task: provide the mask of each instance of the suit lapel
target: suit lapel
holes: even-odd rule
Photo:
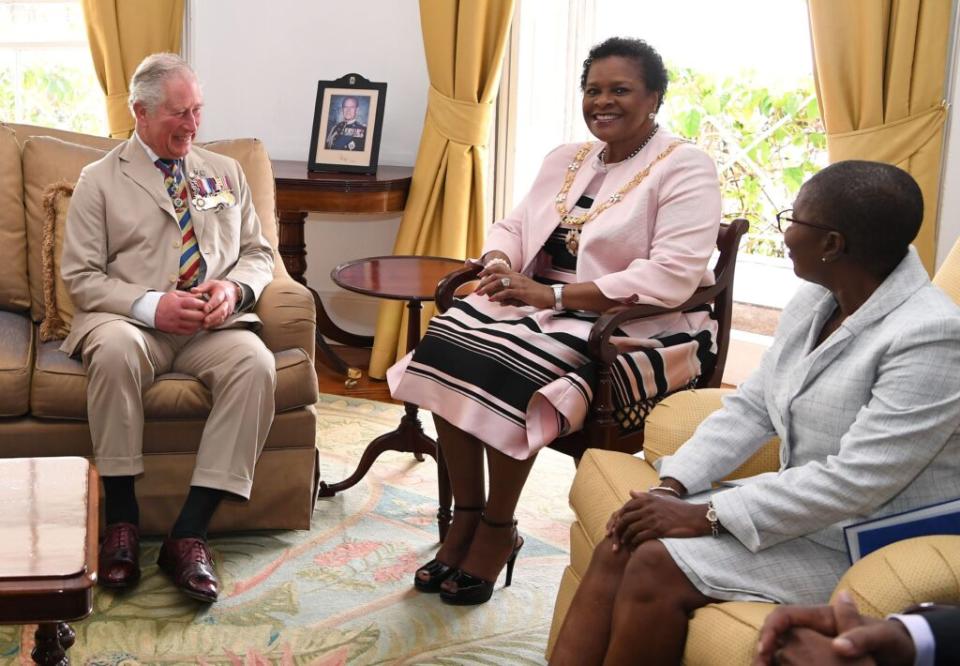
[[[525,249],[528,260],[523,272],[527,272],[537,257],[540,250],[561,221],[560,214],[556,212],[554,203],[550,203],[549,210],[555,214],[546,214],[543,220],[538,220],[535,227],[537,232],[529,234],[525,243]],[[591,164],[591,160],[595,159],[604,144],[600,142],[592,142],[592,146],[583,159],[570,187],[562,203],[567,209],[571,209],[579,199],[596,173]],[[559,174],[555,186],[558,193],[562,188],[573,162],[573,158],[583,144],[578,144],[577,150]],[[555,195],[551,194],[551,202],[555,201]]]
[[[862,332],[886,316],[927,283],[927,276],[912,246],[907,255],[881,285],[874,292],[862,306],[848,318],[818,347],[812,348],[825,322],[835,307],[835,302],[831,294],[826,295],[817,308],[804,350],[810,350],[807,356],[797,367],[795,372],[796,382],[791,388],[791,399],[803,391]]]
[[[130,178],[155,200],[157,205],[176,223],[177,219],[170,196],[163,185],[163,178],[156,165],[152,162],[135,137],[131,137],[119,155],[121,172]]]

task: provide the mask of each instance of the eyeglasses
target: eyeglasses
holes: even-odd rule
[[[804,225],[828,231],[838,231],[837,229],[828,226],[801,220],[792,217],[793,208],[783,210],[777,213],[776,216],[778,230],[783,234],[791,224],[797,224]]]

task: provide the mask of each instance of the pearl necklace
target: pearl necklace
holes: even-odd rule
[[[636,156],[649,142],[657,132],[660,126],[655,124],[652,130],[636,149],[631,152],[623,161],[629,160]],[[606,147],[604,147],[598,155],[598,159],[603,167],[607,166],[605,161],[606,151]]]
[[[565,245],[572,255],[577,256],[581,231],[580,227],[591,221],[612,206],[618,203],[633,189],[646,179],[654,166],[668,156],[680,145],[687,142],[683,140],[676,140],[670,144],[643,169],[635,175],[616,192],[612,194],[605,200],[585,213],[575,217],[569,215],[575,206],[566,207],[567,195],[580,168],[585,157],[593,147],[593,142],[586,142],[578,151],[566,170],[563,184],[555,199],[555,207],[560,215],[561,223],[578,228],[568,230],[565,239]]]

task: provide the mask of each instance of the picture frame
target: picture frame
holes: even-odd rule
[[[387,84],[370,81],[358,73],[349,73],[335,80],[318,81],[318,86],[308,161],[308,170],[312,172],[338,172],[374,174],[377,170]]]

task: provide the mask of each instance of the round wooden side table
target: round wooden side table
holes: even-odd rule
[[[406,301],[408,312],[407,351],[414,350],[420,339],[420,316],[423,302],[433,301],[438,283],[443,277],[464,266],[463,260],[438,257],[414,256],[382,256],[355,260],[338,266],[331,273],[331,278],[340,287],[358,293],[380,298]],[[423,432],[416,405],[405,402],[405,413],[396,429],[376,438],[367,446],[355,471],[346,480],[331,484],[320,481],[319,497],[329,497],[354,485],[362,479],[378,456],[385,451],[411,452],[421,462],[424,454],[434,457],[438,466],[438,491],[439,507],[437,516],[441,542],[445,536],[451,519],[451,496],[448,478],[440,450],[435,441]]]

